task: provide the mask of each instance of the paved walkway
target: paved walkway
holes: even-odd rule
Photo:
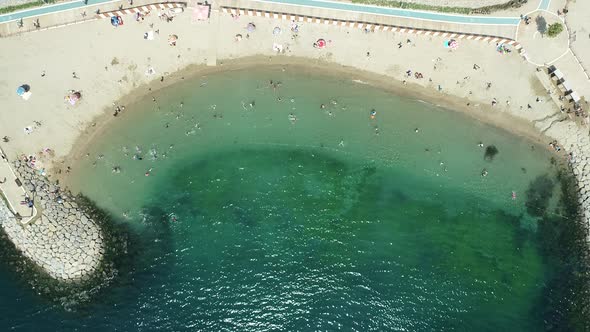
[[[317,0],[250,0],[253,2],[262,2],[303,7],[310,7],[364,13],[431,21],[462,24],[497,25],[517,25],[520,21],[519,17],[500,17],[450,14],[386,7],[357,4],[339,1]],[[87,7],[120,2],[119,0],[80,0],[38,7],[8,14],[0,15],[0,23],[14,21],[27,18],[40,16],[52,13]],[[547,9],[551,0],[539,0],[539,9]],[[129,7],[128,2],[121,2],[125,7]]]
[[[0,190],[4,197],[9,202],[9,207],[13,213],[18,213],[22,219],[21,222],[25,224],[31,220],[37,214],[36,207],[30,208],[26,205],[19,204],[25,199],[26,192],[21,186],[17,184],[17,178],[10,165],[10,163],[5,157],[0,160],[0,183]],[[0,155],[4,155],[4,153],[0,148]]]

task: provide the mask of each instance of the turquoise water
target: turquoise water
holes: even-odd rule
[[[538,331],[553,323],[555,291],[560,262],[544,249],[555,240],[540,235],[539,218],[558,205],[558,186],[548,152],[525,140],[451,112],[346,79],[292,68],[271,67],[222,73],[187,80],[160,91],[127,108],[111,124],[101,140],[92,143],[87,156],[73,171],[73,185],[132,229],[129,264],[121,268],[121,277],[110,287],[73,312],[65,312],[60,304],[35,296],[6,265],[0,271],[2,329],[24,331],[48,330],[135,331],[295,331],[330,330],[373,331],[467,331]],[[499,153],[487,161],[478,142],[496,147]],[[269,81],[282,83],[273,88]]]

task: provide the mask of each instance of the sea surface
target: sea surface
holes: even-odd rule
[[[111,214],[115,222],[129,226],[133,238],[130,263],[120,268],[120,278],[85,304],[67,310],[59,303],[35,294],[7,264],[0,264],[0,331],[10,331],[541,331],[551,324],[554,294],[551,287],[560,263],[543,249],[551,240],[540,235],[539,220],[559,205],[559,186],[551,160],[552,153],[519,137],[460,114],[353,81],[353,77],[306,71],[296,67],[258,67],[191,78],[158,91],[129,106],[110,123],[107,131],[89,146],[86,157],[72,169],[72,189],[82,192]]]

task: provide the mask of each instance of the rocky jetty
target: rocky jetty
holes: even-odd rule
[[[553,137],[562,144],[562,145],[568,152],[567,160],[577,181],[579,204],[584,224],[588,228],[590,228],[590,138],[587,127],[581,127],[572,121],[563,121],[553,124],[545,133]],[[590,237],[587,239],[590,241]]]
[[[102,261],[105,252],[103,235],[99,226],[78,205],[72,195],[61,190],[58,186],[39,174],[25,162],[19,160],[14,163],[14,168],[16,173],[30,197],[34,198],[35,205],[38,210],[37,217],[24,225],[16,219],[3,201],[0,201],[0,223],[8,237],[23,254],[49,274],[52,278],[63,281],[79,281],[90,277],[97,269]]]

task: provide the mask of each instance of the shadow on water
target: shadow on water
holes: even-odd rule
[[[532,181],[527,192],[526,207],[530,214],[540,218],[538,224],[538,239],[539,249],[549,267],[547,272],[549,277],[540,300],[534,309],[535,313],[542,316],[547,331],[590,331],[590,281],[589,277],[590,273],[587,238],[588,230],[583,220],[578,201],[578,195],[576,181],[570,170],[557,167],[557,180],[559,184],[559,198],[557,206],[552,210],[548,209],[550,199],[555,185],[547,176],[542,176]]]
[[[128,287],[136,282],[138,274],[146,270],[147,264],[146,255],[155,256],[170,251],[170,231],[168,225],[155,217],[162,213],[156,209],[148,210],[146,221],[150,226],[141,231],[131,228],[129,223],[115,219],[112,215],[101,209],[90,199],[79,194],[76,198],[77,205],[88,214],[101,228],[103,235],[105,252],[101,263],[94,274],[87,279],[74,283],[65,283],[57,281],[49,276],[35,264],[23,256],[6,236],[4,232],[0,232],[0,259],[3,263],[3,269],[10,273],[10,277],[15,283],[23,285],[23,289],[29,289],[36,294],[41,296],[41,300],[55,303],[76,315],[84,315],[91,314],[96,305],[112,304],[116,303],[118,297],[111,295],[124,291],[127,297],[129,292],[135,290],[139,292],[140,287]],[[155,237],[161,240],[155,242]]]
[[[530,183],[526,193],[526,200],[525,205],[527,209],[527,213],[532,216],[541,217],[545,214],[549,206],[549,202],[553,195],[555,184],[547,174],[535,178],[531,183]]]
[[[86,279],[75,282],[63,282],[53,279],[43,270],[30,260],[23,256],[6,236],[4,232],[0,232],[0,258],[8,267],[8,272],[14,273],[14,280],[20,284],[29,284],[23,289],[31,289],[44,300],[56,303],[61,306],[67,311],[76,311],[83,310],[85,305],[96,298],[112,284],[118,280],[120,273],[128,264],[126,252],[130,241],[130,232],[126,225],[115,222],[109,214],[100,209],[89,199],[79,194],[76,198],[77,205],[98,224],[102,231],[104,242],[104,256],[96,271]]]
[[[488,161],[492,161],[495,156],[499,153],[499,151],[496,146],[492,145],[490,145],[486,147],[484,154],[484,159]]]

